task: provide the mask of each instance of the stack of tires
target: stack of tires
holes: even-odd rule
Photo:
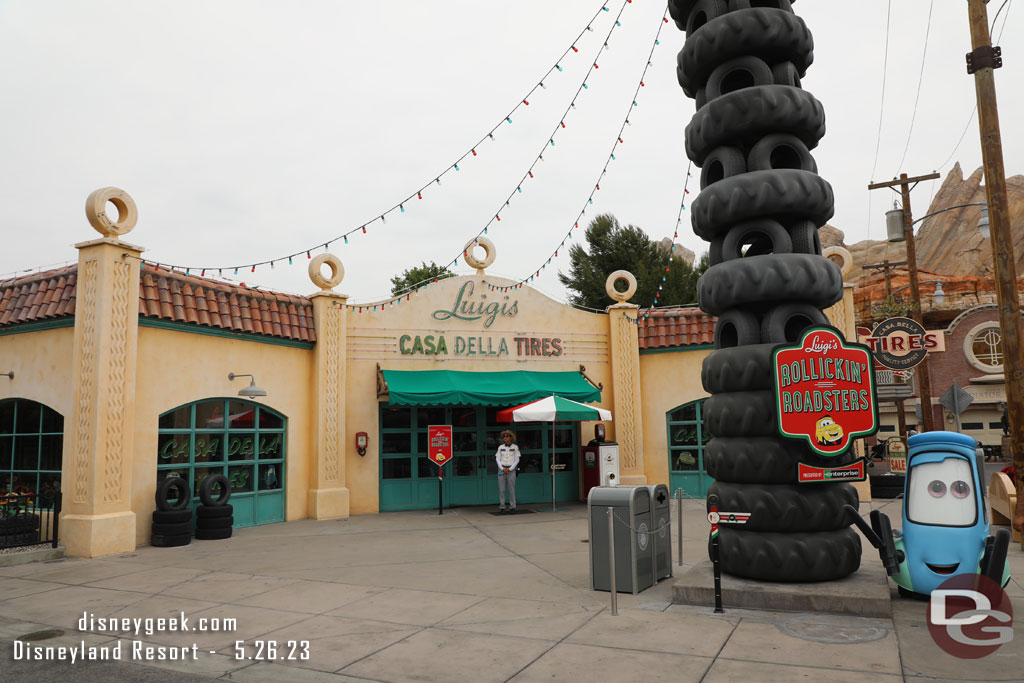
[[[709,492],[719,495],[719,510],[752,513],[744,526],[723,521],[719,537],[721,568],[729,574],[768,581],[818,581],[842,578],[858,569],[862,544],[842,506],[859,504],[856,490],[847,483],[797,484],[797,461],[834,468],[857,458],[851,451],[828,459],[818,457],[800,442],[778,437],[772,378],[772,349],[780,343],[798,341],[807,328],[828,322],[822,310],[843,298],[841,269],[822,255],[817,231],[833,214],[832,187],[819,176],[810,152],[824,135],[825,122],[822,104],[800,87],[800,79],[813,60],[813,40],[804,22],[794,14],[788,0],[669,0],[670,14],[687,38],[678,57],[677,77],[686,95],[696,100],[697,109],[685,131],[686,155],[701,168],[701,192],[690,207],[693,232],[710,243],[710,266],[697,285],[700,308],[717,318],[714,350],[703,364],[702,381],[711,396],[703,407],[708,431],[714,436],[704,453],[708,472],[716,481]]]
[[[192,522],[191,493],[186,481],[180,477],[168,477],[159,483],[156,492],[156,502],[157,508],[152,515],[152,528],[151,545],[155,547],[176,547],[190,544],[192,537]]]
[[[200,498],[202,503],[196,510],[197,515],[195,537],[201,540],[209,540],[231,538],[233,526],[233,506],[228,503],[230,496],[230,484],[225,476],[217,474],[205,477],[200,485]],[[215,492],[219,487],[220,493]]]

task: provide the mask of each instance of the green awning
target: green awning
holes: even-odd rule
[[[549,372],[527,371],[483,372],[437,370],[414,371],[382,370],[391,404],[403,405],[469,404],[476,405],[515,405],[555,395],[582,402],[600,402],[600,391],[585,380],[580,372]]]

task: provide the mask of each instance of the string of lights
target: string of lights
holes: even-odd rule
[[[608,171],[609,164],[616,159],[615,152],[624,142],[623,136],[626,126],[630,125],[630,115],[634,108],[638,106],[639,90],[645,86],[645,77],[652,64],[651,58],[655,49],[660,43],[660,34],[668,20],[667,8],[659,23],[659,27],[643,70],[633,95],[631,103],[614,141],[608,156],[594,185],[576,218],[556,249],[550,254],[540,267],[534,270],[532,274],[508,286],[493,288],[498,291],[507,291],[513,289],[517,289],[539,277],[542,272],[557,258],[564,247],[566,241],[571,240],[573,231],[579,228],[579,222],[585,214],[588,207],[592,205],[594,196],[601,188],[600,183]]]
[[[222,277],[227,272],[236,275],[245,270],[255,274],[257,268],[268,266],[273,269],[279,264],[294,265],[294,259],[305,256],[307,260],[312,259],[312,252],[321,249],[326,250],[338,240],[348,245],[350,236],[367,233],[368,228],[377,223],[386,224],[388,216],[396,212],[405,213],[407,203],[424,198],[424,192],[442,185],[442,179],[453,173],[460,172],[465,161],[478,156],[478,149],[486,143],[495,141],[495,133],[503,126],[511,125],[515,114],[530,105],[530,101],[538,91],[546,89],[545,81],[553,75],[563,71],[562,61],[580,52],[579,42],[589,32],[593,32],[593,25],[603,13],[611,13],[606,0],[602,0],[601,4],[577,36],[545,72],[535,85],[531,87],[501,119],[456,159],[430,180],[388,208],[362,224],[327,240],[289,254],[244,264],[205,266],[193,266],[172,264],[146,259],[140,259],[145,263],[167,271],[181,271],[187,274],[198,273],[204,277],[209,273]],[[606,38],[602,49],[608,45]]]
[[[501,220],[500,213],[517,196],[523,192],[522,185],[533,178],[536,165],[544,160],[544,152],[555,145],[554,139],[562,130],[567,128],[565,121],[571,111],[576,108],[576,102],[584,91],[588,89],[588,82],[593,73],[599,69],[598,57],[608,47],[611,36],[617,28],[621,28],[621,18],[625,7],[633,0],[624,0],[598,52],[587,71],[576,92],[555,126],[550,136],[543,142],[540,150],[516,185],[487,222],[470,241],[469,245],[453,258],[446,262],[442,268],[446,271],[452,267],[458,267],[460,258],[466,259],[468,249],[472,249],[478,239],[489,233],[490,227]],[[386,307],[401,304],[402,300],[410,301],[412,295],[437,281],[441,278],[432,278],[424,282],[418,283],[409,287],[392,297],[375,303],[350,305],[358,312],[382,310]],[[623,131],[629,121],[628,116],[620,128],[617,139],[599,177],[596,189],[591,191],[589,203],[591,204],[594,193],[601,188],[599,183],[607,171],[608,165],[614,158],[615,145],[621,144]],[[630,110],[638,104],[637,100],[639,89],[645,86],[642,76],[634,94]],[[585,211],[584,207],[566,238],[571,239],[571,231],[578,227],[579,220]],[[659,24],[658,37],[667,18],[667,9]],[[651,64],[650,53],[643,74],[645,75]],[[656,45],[660,44],[656,37],[651,53]],[[505,287],[504,292],[513,287]]]
[[[669,260],[665,268],[665,272],[657,289],[654,300],[650,306],[644,310],[644,314],[632,319],[628,314],[625,317],[635,324],[639,324],[639,319],[646,319],[650,318],[651,311],[657,308],[658,306],[663,288],[667,282],[668,275],[671,271],[672,257],[675,251],[675,242],[679,234],[679,228],[682,222],[688,196],[690,192],[688,188],[689,182],[692,175],[692,161],[689,161],[684,182],[683,193],[679,208],[672,238],[672,243],[670,249]]]

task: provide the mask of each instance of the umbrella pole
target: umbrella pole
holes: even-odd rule
[[[552,511],[557,513],[556,502],[556,481],[555,477],[556,471],[556,455],[552,449],[551,456],[551,470],[552,492]]]

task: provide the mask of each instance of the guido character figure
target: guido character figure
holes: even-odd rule
[[[1002,529],[994,538],[990,533],[982,489],[981,463],[975,453],[977,442],[971,437],[954,432],[936,431],[911,436],[908,440],[908,462],[902,511],[903,521],[902,531],[892,531],[886,515],[872,510],[870,527],[856,514],[855,520],[867,538],[879,551],[883,564],[903,595],[915,594],[928,595],[953,574],[981,573],[1005,587],[1009,580],[1009,570],[1006,559],[1010,533]]]

